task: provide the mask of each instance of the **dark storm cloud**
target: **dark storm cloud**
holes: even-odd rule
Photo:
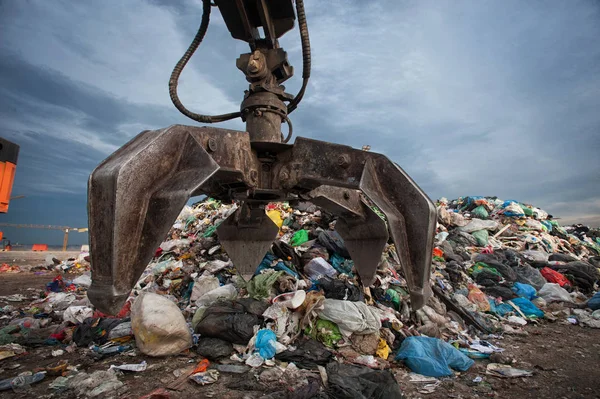
[[[360,147],[366,143],[402,166],[432,198],[468,195],[492,195],[532,203],[566,220],[600,224],[600,46],[600,5],[594,1],[548,2],[493,1],[423,2],[382,0],[374,2],[333,0],[305,2],[314,59],[311,82],[302,104],[292,115],[296,135]],[[0,2],[0,127],[3,136],[22,144],[14,194],[26,193],[28,198],[13,203],[4,221],[85,225],[85,192],[88,174],[104,158],[140,131],[189,122],[171,106],[166,87],[172,68],[195,35],[201,16],[201,1],[142,0],[107,4],[100,2]],[[243,75],[235,66],[235,58],[248,50],[246,44],[232,39],[215,7],[207,36],[180,79],[180,98],[193,111],[220,114],[237,110],[246,85]],[[297,74],[286,85],[288,93],[296,93],[299,87],[302,62],[298,33],[295,29],[280,40]],[[238,120],[222,127],[243,129]]]

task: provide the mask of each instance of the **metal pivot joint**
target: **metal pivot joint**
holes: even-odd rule
[[[287,143],[291,134],[291,123],[288,116],[302,99],[310,74],[310,49],[303,0],[296,0],[296,14],[291,0],[214,0],[234,38],[248,42],[251,52],[240,56],[235,64],[244,74],[249,85],[238,113],[210,116],[191,113],[177,100],[176,89],[179,73],[206,33],[211,6],[209,0],[203,0],[204,10],[201,26],[193,43],[175,69],[170,82],[171,99],[180,111],[198,121],[209,123],[240,117],[246,122],[246,131],[176,125],[160,130],[142,132],[105,160],[92,172],[88,185],[88,208],[93,279],[88,295],[93,304],[102,312],[113,314],[118,312],[190,196],[205,194],[225,201],[240,200],[239,208],[218,226],[217,233],[224,249],[240,273],[252,273],[271,246],[279,229],[265,214],[264,205],[273,201],[308,200],[339,216],[335,227],[344,240],[363,284],[369,286],[374,282],[383,249],[390,238],[394,242],[409,289],[413,308],[421,308],[431,294],[429,283],[432,251],[437,212],[431,200],[401,168],[383,155],[336,144],[298,137],[293,145]],[[303,50],[303,84],[297,96],[287,94],[282,83],[294,74],[285,52],[279,47],[278,38],[293,27],[297,14]],[[283,120],[289,124],[290,132],[284,140],[281,130]],[[368,205],[374,203],[385,216],[385,221]]]

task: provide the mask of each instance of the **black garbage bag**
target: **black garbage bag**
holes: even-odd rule
[[[580,270],[584,272],[592,278],[592,283],[596,281],[600,276],[600,275],[597,268],[590,264],[590,263],[582,261],[573,261],[575,262],[570,262],[566,265],[570,267],[570,268]]]
[[[353,301],[363,301],[364,297],[363,293],[359,287],[348,282],[324,276],[318,280],[317,285],[323,289],[326,298]]]
[[[594,284],[598,279],[598,270],[587,262],[577,261],[561,265],[549,265],[550,268],[566,275],[578,287],[582,290],[588,292],[593,291]]]
[[[325,399],[329,399],[324,392],[320,392],[321,387],[321,383],[320,379],[313,377],[308,377],[305,384],[293,390],[287,389],[273,392],[261,397],[261,399],[318,399],[320,398]]]
[[[445,252],[444,257],[447,262],[452,261],[454,261],[460,264],[462,264],[464,261],[463,257],[457,254],[451,253],[453,254],[446,254]]]
[[[201,356],[206,358],[212,361],[225,357],[229,357],[233,351],[233,347],[231,343],[221,339],[208,337],[204,337],[199,339],[197,346],[197,353]]]
[[[600,268],[600,256],[596,256],[594,257],[588,258],[588,262],[592,264],[594,267],[599,268]]]
[[[130,320],[130,318],[125,318],[121,319],[115,318],[86,318],[75,330],[73,333],[73,340],[79,348],[88,346],[93,342],[99,345],[105,344],[108,340],[109,332],[118,325],[122,323]]]
[[[207,308],[202,318],[195,328],[195,332],[200,334],[205,337],[219,338],[235,344],[246,345],[254,334],[253,329],[253,325],[261,325],[263,321],[262,317],[256,313],[261,303],[245,297],[246,301],[218,301]],[[262,306],[263,311],[264,313],[264,306]]]
[[[343,240],[337,231],[321,231],[318,236],[318,242],[325,247],[329,252],[336,253],[345,258],[350,260],[350,255],[347,250],[347,249]]]
[[[500,285],[495,285],[491,286],[487,286],[482,289],[487,295],[495,298],[500,297],[504,300],[508,300],[512,299],[516,297],[515,293],[513,292],[511,288]]]
[[[565,263],[577,261],[579,259],[577,259],[571,255],[567,254],[557,253],[551,253],[548,260],[551,261],[565,262]]]
[[[399,385],[390,371],[386,370],[373,370],[365,366],[357,366],[346,364],[342,364],[335,362],[331,362],[326,367],[328,378],[328,387],[327,392],[331,399],[399,399],[403,398]]]
[[[519,266],[522,262],[521,256],[516,252],[510,249],[500,249],[502,250],[497,250],[495,253],[500,256],[504,257],[506,260],[508,265],[513,268]]]
[[[489,269],[485,268],[483,268],[477,275],[475,278],[476,282],[481,285],[488,286],[492,286],[496,285],[500,282],[501,278],[501,277]]]
[[[481,262],[485,263],[490,267],[494,268],[501,274],[503,278],[510,282],[514,282],[517,280],[517,276],[514,270],[509,266],[503,263],[495,257],[491,255],[485,254],[478,254],[473,261],[477,262]]]
[[[517,276],[517,281],[524,284],[528,284],[532,286],[539,291],[547,282],[546,280],[537,269],[534,268],[527,264],[514,268]]]
[[[313,339],[307,338],[297,344],[295,352],[287,350],[275,355],[275,358],[280,361],[287,362],[291,362],[295,363],[297,367],[305,369],[317,369],[318,365],[324,366],[331,361],[333,354],[321,343]]]
[[[294,266],[298,267],[302,266],[301,259],[299,255],[295,251],[293,247],[286,243],[279,240],[276,240],[273,244],[272,249],[273,253],[279,258],[285,260],[289,260]]]

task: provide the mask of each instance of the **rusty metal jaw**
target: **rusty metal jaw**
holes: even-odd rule
[[[354,149],[346,146],[298,137],[294,145],[275,143],[251,143],[248,133],[215,128],[175,125],[165,129],[142,132],[99,165],[90,176],[88,190],[88,207],[93,280],[88,295],[93,304],[104,313],[117,313],[190,196],[204,194],[223,200],[241,199],[242,205],[219,226],[217,234],[233,263],[241,273],[251,272],[258,265],[276,237],[278,229],[265,214],[263,206],[268,202],[298,199],[307,199],[339,216],[336,228],[345,241],[363,284],[371,285],[385,245],[390,235],[395,244],[411,295],[413,309],[421,308],[431,294],[429,283],[432,251],[436,220],[436,209],[431,201],[403,170],[383,155]],[[386,217],[387,225],[360,197],[361,192],[375,204]]]

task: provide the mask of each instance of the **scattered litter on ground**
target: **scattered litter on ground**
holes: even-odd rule
[[[50,272],[44,291],[0,296],[0,366],[6,378],[0,381],[0,389],[22,391],[43,383],[57,396],[70,392],[89,397],[115,397],[126,391],[131,378],[143,378],[155,367],[166,367],[160,388],[143,390],[143,398],[168,398],[171,391],[201,390],[209,396],[211,387],[228,384],[242,390],[270,390],[267,397],[341,397],[398,398],[403,395],[394,373],[403,369],[406,383],[413,384],[416,392],[425,396],[439,391],[446,380],[466,377],[476,393],[490,392],[490,383],[476,373],[505,378],[533,376],[533,372],[518,368],[518,361],[503,355],[502,338],[512,335],[528,340],[527,326],[558,320],[587,328],[600,328],[600,294],[598,284],[600,261],[600,232],[580,225],[563,227],[547,213],[531,205],[489,197],[465,197],[450,201],[442,198],[437,202],[438,216],[430,284],[433,295],[419,311],[411,308],[410,292],[395,247],[388,242],[382,254],[374,284],[368,288],[363,287],[344,242],[335,230],[336,218],[311,204],[268,204],[266,211],[279,228],[277,239],[252,276],[241,276],[222,248],[215,229],[237,206],[209,198],[184,208],[117,316],[101,314],[88,300],[85,292],[92,282],[87,253],[63,262],[52,256],[35,270]],[[33,348],[46,349],[45,356],[54,361],[40,370],[24,370],[14,361],[27,357]],[[17,265],[4,264],[0,273],[26,273]],[[84,367],[65,360],[81,353],[86,359]],[[102,370],[91,371],[89,364],[102,365]],[[170,368],[168,359],[180,359]]]

